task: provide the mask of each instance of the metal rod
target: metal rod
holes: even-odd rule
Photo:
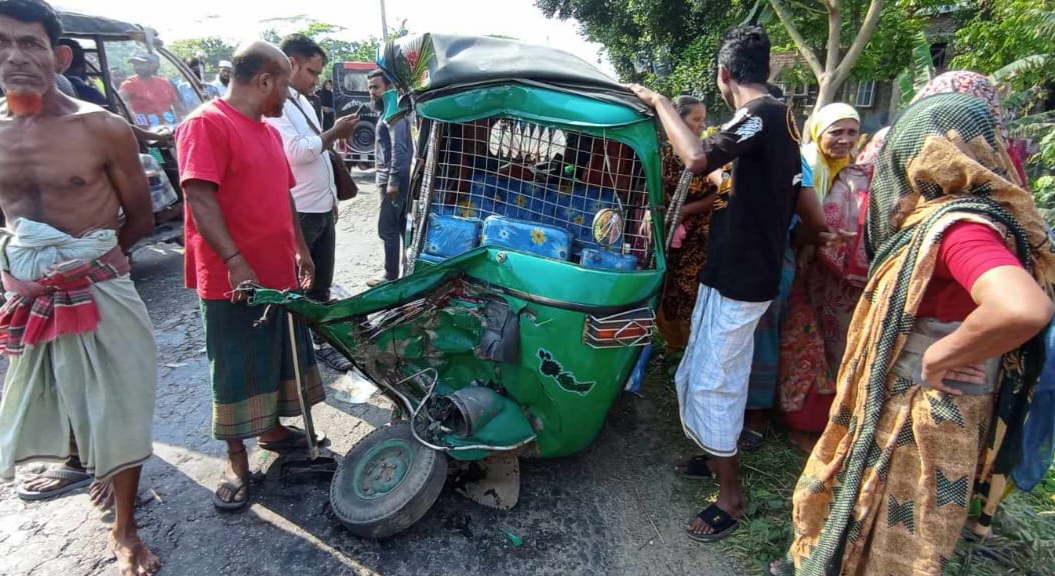
[[[420,200],[418,213],[415,217],[415,224],[409,256],[404,268],[407,275],[413,273],[424,242],[428,226],[427,220],[430,209],[435,188],[435,169],[439,153],[438,149],[440,132],[445,126],[442,122],[433,122],[430,129],[428,150],[423,179],[425,188]]]
[[[304,423],[307,446],[310,460],[314,461],[319,457],[319,451],[315,439],[313,422],[308,404],[300,370],[299,356],[296,342],[295,323],[292,312],[286,312],[290,346],[292,355],[294,374],[298,397]]]
[[[671,203],[671,209],[667,214],[665,221],[665,227],[667,234],[665,245],[665,249],[669,249],[672,243],[677,225],[681,215],[691,182],[696,175],[688,170],[683,171]]]

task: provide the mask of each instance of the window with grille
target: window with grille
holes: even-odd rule
[[[815,84],[808,85],[808,91],[805,100],[807,106],[813,106],[816,104],[819,94],[819,86]]]
[[[429,207],[430,229],[422,247],[422,257],[438,256],[449,257],[465,249],[448,250],[441,244],[442,236],[431,228],[435,222],[448,222],[450,227],[475,223],[484,230],[478,237],[465,239],[468,247],[505,242],[515,243],[517,234],[525,231],[525,251],[547,248],[542,255],[585,265],[590,257],[629,269],[651,267],[652,238],[648,220],[648,194],[643,166],[633,149],[616,140],[509,118],[489,118],[467,123],[438,123],[433,127],[439,131],[433,190]]]
[[[872,108],[875,102],[876,88],[876,82],[873,80],[857,81],[850,85],[847,94],[852,100],[852,104],[857,108]]]

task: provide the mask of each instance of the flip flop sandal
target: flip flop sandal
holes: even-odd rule
[[[764,431],[762,432],[755,431],[745,427],[742,432],[738,440],[738,449],[744,452],[753,452],[761,448],[764,443]]]
[[[261,449],[280,454],[300,452],[307,450],[306,433],[301,428],[294,426],[288,426],[287,428],[292,434],[283,440],[272,442],[258,442],[258,445]],[[320,432],[315,433],[315,442],[317,446],[322,447],[326,439],[325,433]]]
[[[692,457],[681,463],[674,466],[674,472],[683,478],[702,479],[713,478],[714,476],[707,463],[710,459],[709,455],[703,454]]]
[[[720,541],[727,537],[738,526],[739,522],[724,511],[719,508],[716,503],[712,503],[695,517],[698,518],[711,527],[714,532],[709,534],[698,534],[687,528],[686,533],[689,538],[697,542],[712,543]]]
[[[48,469],[35,477],[52,480],[69,481],[70,483],[50,490],[42,491],[34,491],[26,489],[23,482],[16,490],[18,497],[25,501],[42,501],[57,497],[88,486],[93,482],[94,477],[86,472],[64,467],[60,468]]]
[[[213,504],[219,510],[227,512],[240,510],[247,505],[250,497],[250,475],[246,474],[244,478],[240,477],[233,480],[225,475],[219,487],[213,493]],[[221,488],[226,488],[231,494],[233,499],[243,488],[245,496],[242,500],[226,501],[220,497],[219,492]]]

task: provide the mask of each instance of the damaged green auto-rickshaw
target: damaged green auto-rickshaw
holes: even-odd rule
[[[517,457],[560,457],[581,451],[593,441],[653,333],[654,312],[665,269],[663,246],[684,194],[665,212],[656,126],[651,113],[634,95],[582,60],[559,51],[503,39],[427,34],[389,42],[378,63],[397,88],[388,95],[385,117],[413,113],[419,122],[419,152],[413,179],[405,277],[336,303],[320,304],[295,294],[257,289],[253,304],[278,305],[305,319],[399,407],[403,418],[368,435],[346,455],[332,481],[331,500],[335,513],[353,533],[376,538],[392,535],[419,520],[439,495],[451,464],[463,493],[496,507],[512,507],[519,491]]]

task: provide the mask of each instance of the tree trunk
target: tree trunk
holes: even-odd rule
[[[841,80],[836,82],[837,79],[831,78],[831,75],[827,75],[820,82],[817,100],[813,109],[814,114],[822,108],[830,103],[834,102],[844,82]]]
[[[817,51],[810,46],[794,23],[793,14],[785,0],[768,0],[771,6],[796,46],[800,54],[810,67],[819,83],[819,93],[813,112],[834,101],[851,70],[860,57],[877,28],[885,0],[871,0],[864,20],[849,49],[843,53],[841,39],[842,17],[840,0],[825,0],[821,2],[827,8],[829,29],[825,62],[822,63]],[[809,141],[808,129],[803,136],[805,142]]]
[[[805,144],[812,141],[812,137],[810,133],[810,126],[812,119],[821,108],[835,101],[843,82],[837,84],[831,80],[829,75],[825,74],[819,81],[819,88],[816,102],[810,114],[805,123],[801,136],[801,142]]]

